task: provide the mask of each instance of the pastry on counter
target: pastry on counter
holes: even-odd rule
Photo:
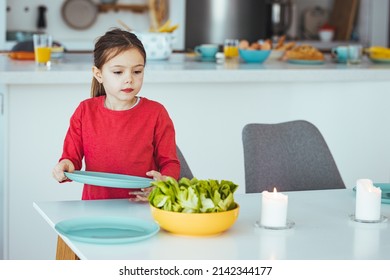
[[[249,41],[244,39],[239,41],[239,49],[254,50],[271,50],[272,46],[272,42],[270,39],[264,40],[266,41],[259,40],[255,42],[249,43]]]
[[[295,47],[296,43],[296,42],[293,41],[289,42],[285,42],[286,36],[287,35],[283,35],[282,37],[281,35],[277,42],[274,48],[272,48],[276,51],[286,51],[290,50]]]
[[[284,36],[280,36],[277,42],[275,43],[270,56],[270,59],[275,60],[282,60],[284,55],[286,51],[293,49],[295,47],[296,43],[295,41],[287,42],[286,41],[286,35],[282,35]]]
[[[316,48],[310,45],[305,44],[303,45],[297,46],[290,50],[286,52],[283,58],[283,60],[310,60],[323,61],[324,59],[324,54]]]

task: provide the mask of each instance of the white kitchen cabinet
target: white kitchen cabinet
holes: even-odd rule
[[[8,154],[8,159],[6,163],[6,168],[8,183],[5,188],[7,196],[5,199],[7,208],[8,218],[6,218],[7,238],[7,248],[5,258],[10,259],[55,259],[55,253],[56,235],[40,217],[33,208],[33,201],[81,199],[81,184],[75,183],[59,184],[51,177],[51,171],[61,154],[63,139],[67,129],[70,116],[80,100],[89,97],[89,85],[80,86],[61,84],[55,85],[12,85],[8,87],[8,95],[7,128],[6,133],[8,140],[7,146]],[[48,240],[44,244],[36,242],[37,238],[43,235]]]

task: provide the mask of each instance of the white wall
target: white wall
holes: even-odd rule
[[[360,5],[358,13],[357,29],[359,32],[360,41],[363,45],[367,46],[376,45],[385,46],[389,46],[388,36],[389,32],[389,0],[360,0]]]
[[[372,45],[381,45],[387,46],[389,42],[388,43],[389,25],[389,0],[373,0],[370,2],[372,11],[370,19],[371,19],[371,26],[370,41]]]
[[[5,29],[6,31],[6,0],[0,0],[0,50],[4,49],[5,48],[6,36]]]
[[[5,124],[6,124],[5,117],[5,111],[6,107],[5,105],[6,99],[5,101],[6,96],[5,92],[6,88],[2,85],[0,85],[0,203],[0,221],[0,260],[5,258],[6,252],[6,244],[5,240],[7,240],[7,233],[5,225],[8,219],[7,202],[5,199],[6,193],[5,185],[7,181],[7,178],[5,178],[5,174],[7,174],[6,169],[6,149],[5,151],[6,144],[6,140],[5,133],[6,129]]]
[[[333,2],[333,0],[292,0],[296,3],[299,16],[302,16],[302,13],[309,8],[315,7],[318,6],[330,12],[332,8]]]

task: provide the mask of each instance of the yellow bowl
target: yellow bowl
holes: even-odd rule
[[[239,206],[236,202],[237,208],[225,212],[205,213],[185,213],[168,211],[159,209],[151,205],[151,212],[154,219],[160,226],[161,228],[174,234],[182,235],[201,236],[213,235],[221,233],[227,230],[234,224],[238,217],[239,211]]]

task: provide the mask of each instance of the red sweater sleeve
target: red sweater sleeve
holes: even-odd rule
[[[63,148],[63,152],[60,161],[64,159],[68,159],[74,164],[75,170],[80,170],[82,167],[82,161],[84,156],[84,152],[82,142],[82,123],[81,119],[82,111],[82,105],[80,104],[72,116],[70,120],[70,124],[65,138]]]
[[[159,172],[163,175],[170,176],[178,180],[180,173],[180,163],[178,159],[176,151],[175,132],[173,123],[169,116],[167,111],[163,107],[162,109],[156,123],[154,138],[155,154],[156,163],[159,168]]]

